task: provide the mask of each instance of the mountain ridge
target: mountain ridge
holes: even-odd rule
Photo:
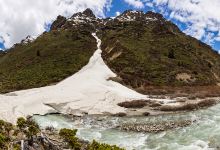
[[[81,69],[88,61],[95,49],[95,39],[91,38],[91,33],[97,31],[98,36],[104,41],[101,46],[103,51],[102,56],[105,62],[114,73],[118,75],[117,79],[113,79],[123,84],[144,94],[148,94],[148,87],[171,87],[175,90],[175,87],[202,86],[215,86],[218,90],[219,75],[220,77],[220,56],[215,52],[208,45],[185,34],[173,23],[167,20],[160,14],[149,11],[145,13],[141,11],[128,10],[114,18],[109,18],[101,19],[96,17],[90,9],[86,9],[85,11],[73,14],[69,19],[59,15],[56,20],[52,23],[50,31],[43,34],[34,40],[30,40],[30,37],[0,55],[0,67],[4,69],[0,73],[0,92],[8,92],[16,90],[45,86],[58,82]],[[86,52],[83,50],[88,47],[90,50]],[[16,67],[12,67],[14,62],[17,62]],[[77,57],[83,53],[83,57],[79,58]],[[74,53],[71,49],[76,46]],[[24,57],[25,59],[19,59],[18,55],[20,58]],[[69,66],[67,70],[65,64]],[[43,67],[46,63],[47,67]],[[75,60],[69,59],[74,58]]]

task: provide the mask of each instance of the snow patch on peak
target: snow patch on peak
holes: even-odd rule
[[[155,21],[159,20],[155,17],[151,15],[144,14],[143,11],[137,11],[129,10],[127,11],[126,11],[120,15],[115,18],[116,19],[121,22],[125,22],[138,21],[148,22],[151,21]]]
[[[36,37],[28,35],[25,39],[20,42],[23,44],[28,44],[33,42],[36,38]]]
[[[98,19],[94,16],[89,16],[85,14],[81,13],[78,13],[72,16],[72,17],[67,20],[68,21],[72,23],[74,25],[83,24],[95,22],[98,22]]]

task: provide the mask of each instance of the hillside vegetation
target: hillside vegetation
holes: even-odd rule
[[[82,67],[86,65],[96,49],[96,41],[91,35],[89,31],[83,30],[70,29],[68,30],[55,30],[45,33],[32,42],[26,43],[17,44],[12,48],[5,53],[0,56],[0,93],[3,93],[17,90],[40,87],[52,84],[58,82],[80,70]]]
[[[154,16],[157,20],[147,22],[142,19],[128,22],[123,22],[116,20],[114,20],[107,24],[100,33],[103,41],[102,47],[103,51],[103,57],[105,61],[109,66],[119,77],[117,80],[126,85],[138,90],[143,93],[145,92],[147,87],[155,86],[159,87],[166,86],[170,87],[199,86],[215,85],[219,82],[220,70],[220,55],[209,46],[191,37],[186,35],[179,30],[177,26],[170,22],[165,20],[162,16],[152,12],[148,12],[145,16]],[[129,11],[121,15],[129,15]]]
[[[203,90],[208,88],[210,92],[215,91],[213,95],[220,95],[220,87],[218,86],[220,82],[220,55],[209,46],[196,39],[185,34],[173,23],[164,19],[161,14],[150,12],[144,13],[140,11],[126,11],[114,19],[109,18],[105,19],[96,18],[91,10],[88,9],[83,12],[77,13],[68,19],[59,15],[51,27],[51,31],[45,33],[32,42],[23,41],[5,52],[0,52],[0,93],[4,93],[12,91],[45,86],[56,83],[75,73],[88,63],[89,59],[96,49],[96,42],[91,33],[98,30],[98,35],[102,40],[102,57],[111,70],[119,76],[114,80],[145,94],[154,94],[158,92],[162,94],[175,91],[191,93],[198,91],[202,93],[199,89]]]

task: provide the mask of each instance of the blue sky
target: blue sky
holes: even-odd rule
[[[192,36],[212,46],[214,50],[220,51],[220,11],[218,11],[220,7],[220,0],[83,0],[38,0],[38,3],[34,0],[24,0],[16,3],[14,0],[8,0],[6,1],[0,1],[0,5],[4,7],[4,9],[0,9],[0,18],[2,18],[0,22],[0,44],[0,49],[8,48],[25,38],[28,35],[36,36],[40,35],[43,31],[48,29],[46,24],[50,24],[59,14],[66,16],[66,17],[78,11],[82,11],[88,7],[92,9],[97,16],[108,17],[114,17],[117,11],[121,13],[128,9],[137,10],[148,11],[152,11],[157,12],[163,14],[165,18],[177,24],[180,29],[187,34]],[[47,2],[50,7],[43,7],[47,5]],[[1,41],[5,41],[4,44]],[[34,15],[30,13],[31,11]],[[69,1],[69,3],[65,2]]]

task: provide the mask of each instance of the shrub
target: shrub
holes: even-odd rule
[[[1,148],[5,147],[6,141],[6,137],[4,135],[0,134],[0,148]]]
[[[2,120],[0,120],[0,133],[2,131],[5,125],[5,122]]]
[[[27,124],[26,119],[25,119],[22,117],[21,117],[17,119],[17,125],[19,128],[20,129],[24,129],[25,128]]]
[[[7,133],[8,135],[9,133],[13,128],[13,125],[11,123],[5,122],[5,127],[4,125],[5,130]]]
[[[65,129],[61,129],[59,133],[60,136],[66,138],[70,137],[71,136],[76,136],[77,131],[75,128],[74,130],[63,128]]]
[[[37,50],[37,56],[40,57],[41,55],[39,50]]]
[[[40,129],[39,125],[33,120],[32,119],[28,119],[26,123],[28,127],[33,126],[39,129]]]
[[[75,128],[74,130],[63,128],[65,129],[61,129],[59,133],[59,134],[69,145],[69,146],[75,150],[80,150],[81,145],[78,141],[78,139],[76,136],[75,138],[77,131]]]
[[[126,150],[121,148],[120,148],[115,145],[111,146],[112,145],[98,143],[97,141],[93,140],[93,142],[88,146],[88,150]]]
[[[171,49],[168,53],[168,58],[172,59],[176,59],[175,58],[174,50]]]
[[[30,137],[37,135],[38,131],[39,133],[39,128],[33,125],[29,126],[28,129],[27,136]]]

